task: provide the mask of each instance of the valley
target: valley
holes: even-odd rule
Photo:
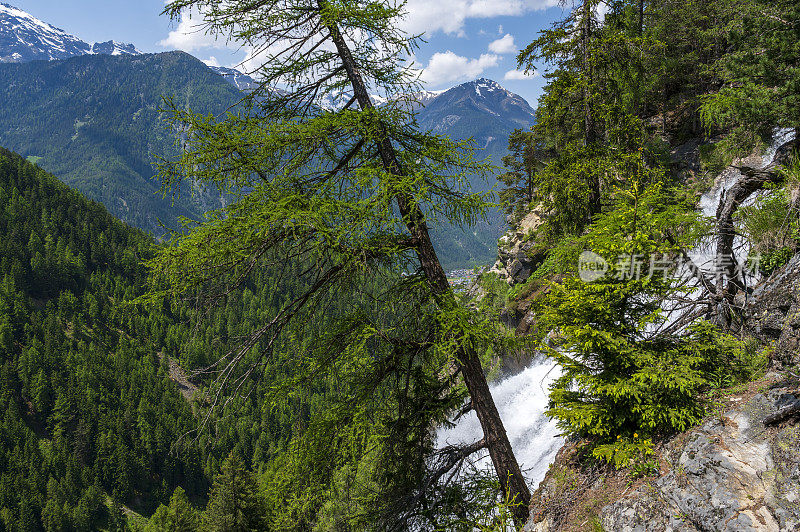
[[[577,0],[571,3],[440,3],[170,0],[114,7],[135,32],[102,15],[107,5],[85,0],[75,10],[21,3],[79,27],[83,39],[9,3],[0,8],[0,532],[236,532],[241,531],[374,532],[793,531],[800,527],[800,187],[800,9],[794,0]]]

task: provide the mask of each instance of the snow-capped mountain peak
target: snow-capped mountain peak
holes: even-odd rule
[[[467,136],[467,132],[476,139],[481,147],[499,139],[507,139],[509,131],[515,128],[528,129],[535,121],[535,112],[523,98],[509,91],[493,80],[481,78],[454,87],[436,96],[434,100],[427,104],[419,116],[419,122],[424,128],[437,133],[453,132],[463,127],[462,136]]]
[[[92,46],[91,53],[94,54],[121,55],[140,55],[144,52],[139,51],[133,44],[126,43],[122,43],[112,40],[100,43],[94,43]]]
[[[318,100],[318,105],[323,109],[329,111],[337,111],[343,108],[352,98],[352,92],[347,91],[334,94],[327,94]],[[374,94],[370,94],[370,98],[375,106],[379,106],[385,104],[388,100],[387,98]]]
[[[426,106],[440,95],[447,91],[445,90],[423,90],[402,98],[402,100],[410,102],[414,109]],[[346,91],[335,95],[327,95],[320,99],[319,104],[321,108],[330,111],[336,111],[340,109],[353,97],[351,92]],[[390,101],[390,98],[374,94],[369,94],[374,105],[379,106],[383,105]]]
[[[250,91],[254,89],[258,86],[257,82],[250,76],[236,69],[222,66],[209,66],[209,68],[241,91]]]
[[[478,96],[483,96],[483,91],[489,92],[498,91],[502,91],[505,93],[509,92],[495,81],[485,78],[479,78],[472,82],[471,82],[474,86],[475,91]]]
[[[90,44],[63,30],[43,21],[20,9],[5,3],[0,3],[0,62],[24,62],[36,60],[58,60],[80,55],[97,54],[124,55],[137,55],[142,53],[132,45],[113,41]]]
[[[414,93],[413,97],[416,103],[417,104],[424,107],[434,100],[446,91],[447,90],[425,90]]]

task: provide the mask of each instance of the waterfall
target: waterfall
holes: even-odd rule
[[[698,206],[703,216],[714,218],[721,198],[743,175],[736,167],[729,166],[718,175],[711,189],[702,195]],[[774,130],[771,142],[767,149],[758,159],[753,166],[757,169],[763,169],[771,163],[779,147],[793,139],[795,135],[795,130],[791,128],[783,128]],[[716,249],[712,249],[713,238],[709,237],[703,240],[689,255],[698,266],[707,273],[711,273],[713,269]],[[746,259],[749,249],[741,237],[736,237],[734,244],[738,262]],[[760,194],[754,194],[743,203],[744,206],[752,205]]]
[[[545,415],[549,386],[560,374],[560,370],[552,360],[539,358],[523,371],[515,375],[504,378],[489,387],[505,427],[514,452],[529,486],[534,490],[544,477],[563,441],[554,422]],[[483,438],[483,431],[474,412],[469,412],[452,427],[441,427],[437,432],[437,447],[473,443]],[[742,175],[735,167],[727,167],[715,180],[714,186],[701,197],[699,208],[704,216],[715,218],[720,199]],[[715,250],[711,249],[713,238],[707,238],[688,254],[703,271],[710,272],[714,266]],[[779,147],[794,137],[794,129],[778,129],[774,134],[770,146],[754,166],[762,169],[771,163]],[[473,467],[492,472],[492,466],[488,453],[484,451],[471,457]],[[739,236],[737,244],[741,258],[746,257],[748,250]],[[755,202],[755,194],[746,204]]]
[[[535,489],[544,476],[563,442],[555,423],[544,414],[547,405],[549,384],[560,375],[557,365],[549,359],[539,358],[523,371],[515,375],[504,378],[489,386],[516,457],[530,488]],[[470,444],[483,438],[483,431],[474,412],[470,412],[459,420],[454,427],[441,427],[437,433],[437,448],[447,445]],[[491,461],[487,451],[472,456],[472,465],[478,469],[493,472]]]

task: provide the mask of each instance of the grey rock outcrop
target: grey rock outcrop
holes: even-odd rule
[[[769,427],[763,423],[768,416],[800,400],[796,379],[792,383],[776,372],[741,396],[726,398],[722,413],[709,418],[704,424],[672,439],[657,450],[662,472],[657,478],[634,484],[633,489],[624,489],[625,480],[581,471],[572,473],[572,493],[557,486],[564,483],[563,465],[569,458],[562,458],[560,476],[548,474],[534,497],[547,503],[532,508],[532,517],[523,530],[530,532],[551,532],[577,529],[563,520],[570,510],[563,505],[566,499],[584,504],[593,499],[608,500],[597,508],[597,522],[606,532],[701,532],[708,531],[743,532],[747,531],[792,532],[800,530],[800,427],[797,414]],[[603,486],[612,486],[611,493],[603,492]]]
[[[775,272],[766,280],[755,288],[748,300],[748,311],[749,317],[747,325],[751,332],[764,341],[774,342],[773,360],[789,366],[800,364],[800,254],[796,254],[787,264]]]
[[[532,210],[518,224],[514,224],[510,230],[498,240],[498,259],[489,272],[497,275],[511,285],[525,282],[541,261],[541,257],[534,253],[535,243],[528,239],[529,235],[543,223],[539,210]]]
[[[777,388],[755,396],[740,407],[735,407],[667,445],[666,459],[672,466],[666,474],[623,499],[604,508],[600,516],[605,530],[630,532],[693,531],[795,531],[800,529],[800,426],[788,424],[775,428],[765,428],[763,417],[800,397],[800,392],[791,393],[785,388]]]

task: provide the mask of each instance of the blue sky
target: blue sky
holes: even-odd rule
[[[409,32],[424,33],[426,43],[422,43],[415,59],[424,70],[422,75],[429,89],[442,89],[479,77],[491,78],[524,97],[534,106],[541,92],[543,81],[542,76],[525,77],[516,70],[515,57],[518,50],[534,39],[540,30],[562,15],[558,0],[409,0],[406,7],[409,13],[403,24]],[[164,6],[164,0],[3,0],[88,42],[114,40],[132,43],[145,53],[181,49],[203,60],[225,66],[235,66],[246,57],[247,51],[235,45],[226,46],[192,29],[197,24],[185,17],[181,23],[171,22],[167,17],[159,15]]]

